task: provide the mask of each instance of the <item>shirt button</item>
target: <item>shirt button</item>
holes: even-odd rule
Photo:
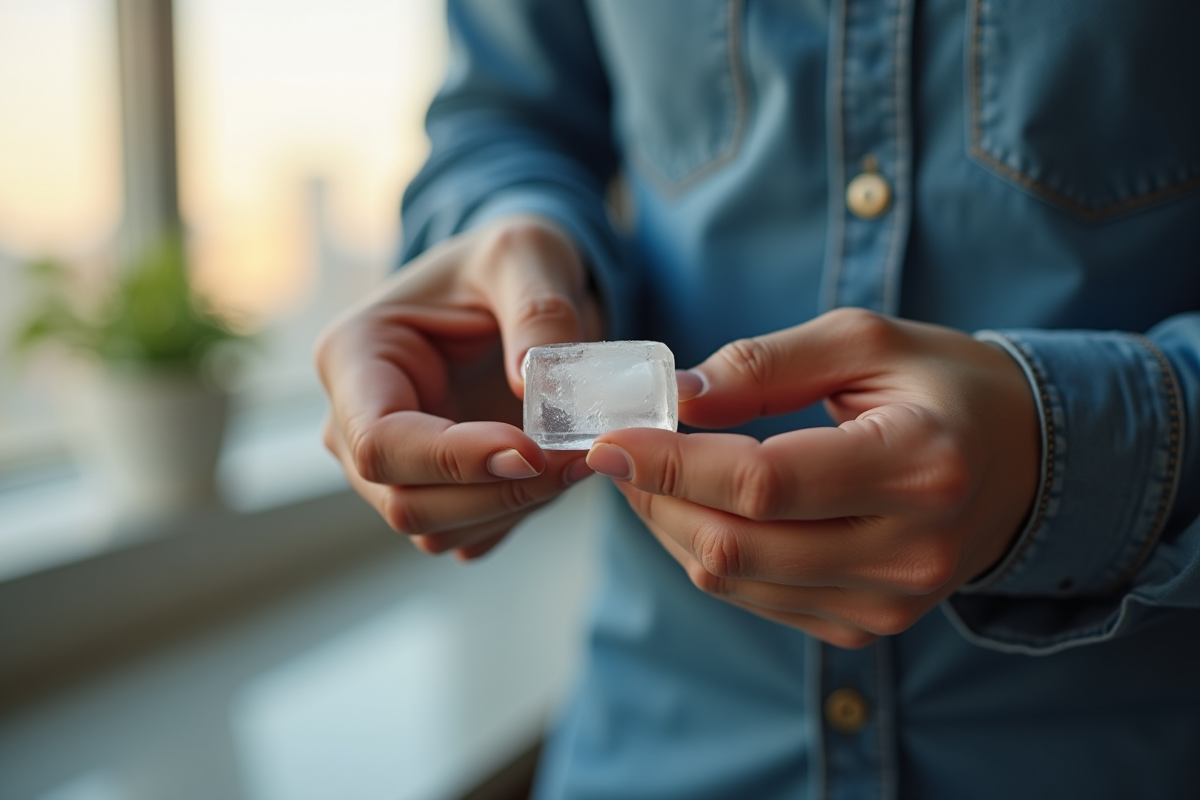
[[[844,687],[836,690],[829,694],[824,705],[824,713],[827,723],[835,730],[844,734],[855,734],[866,724],[869,712],[867,701],[860,692],[852,688]]]
[[[862,219],[874,219],[883,214],[890,204],[891,192],[889,184],[879,173],[867,171],[850,180],[846,193],[846,201],[851,213]]]

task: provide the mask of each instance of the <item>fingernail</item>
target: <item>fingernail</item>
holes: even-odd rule
[[[522,479],[534,477],[539,474],[537,470],[525,460],[516,449],[507,449],[492,454],[487,461],[488,472],[497,477],[512,479]]]
[[[585,459],[578,459],[570,464],[563,472],[563,481],[566,486],[570,486],[594,474],[592,470]]]
[[[621,480],[630,480],[633,476],[633,464],[629,455],[621,448],[615,445],[600,443],[592,446],[586,458],[587,465],[597,473]]]
[[[703,373],[692,370],[676,370],[676,377],[679,394],[679,402],[685,402],[697,398],[705,394],[709,388],[708,380]]]

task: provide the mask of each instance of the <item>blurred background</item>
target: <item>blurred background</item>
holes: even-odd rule
[[[570,539],[558,535],[557,519],[586,512],[597,488],[586,482],[482,564],[466,566],[419,557],[353,496],[319,440],[325,403],[311,366],[311,348],[321,328],[391,270],[399,234],[398,198],[428,152],[421,119],[446,67],[442,0],[0,0],[0,800],[133,800],[143,798],[440,798],[522,796],[543,727],[568,680],[589,580],[594,532],[572,524]],[[209,319],[227,323],[239,344],[172,371],[150,357],[73,356],[49,335],[26,353],[13,348],[48,295],[29,265],[52,259],[59,293],[93,315],[164,236],[181,227],[187,276]],[[153,316],[171,299],[141,291],[103,323],[115,331],[147,307]]]

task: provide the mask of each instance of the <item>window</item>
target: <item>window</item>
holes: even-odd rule
[[[425,108],[444,72],[443,0],[175,0],[176,75],[180,204],[189,239],[194,281],[217,304],[259,332],[260,344],[239,388],[234,438],[297,404],[311,409],[321,403],[309,353],[317,333],[336,312],[367,290],[390,267],[397,239],[399,195],[428,152],[421,124]],[[23,304],[22,264],[43,254],[56,255],[91,275],[111,268],[121,208],[120,122],[114,6],[111,0],[0,0],[0,339],[6,342]],[[0,360],[0,499],[70,473],[64,433],[53,407],[71,381],[66,366],[42,358],[19,370],[6,349]],[[305,440],[316,441],[318,412],[299,414]]]

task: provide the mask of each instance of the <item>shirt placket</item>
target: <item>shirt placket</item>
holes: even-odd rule
[[[894,315],[899,307],[902,263],[911,216],[911,128],[910,107],[912,0],[833,0],[827,118],[830,160],[829,229],[823,279],[822,310],[848,305]],[[859,650],[845,650],[814,642],[812,656],[821,667],[812,671],[811,703],[820,710],[819,769],[813,795],[824,800],[887,800],[897,795],[895,711],[888,639]]]
[[[910,101],[912,12],[914,0],[834,0],[832,5],[830,63],[827,108],[829,150],[829,226],[823,279],[822,310],[851,305],[893,315],[899,307],[900,275],[909,226],[911,206],[911,116]]]
[[[890,640],[885,638],[857,651],[837,648],[812,640],[810,656],[812,682],[810,702],[818,711],[816,769],[810,795],[818,800],[895,800],[898,790],[895,727],[895,703]]]

